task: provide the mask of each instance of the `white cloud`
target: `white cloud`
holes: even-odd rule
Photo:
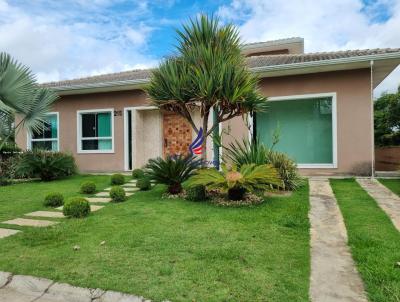
[[[400,0],[379,0],[366,7],[360,0],[318,0],[285,1],[275,0],[233,0],[230,4],[220,7],[218,14],[224,20],[240,24],[240,32],[245,42],[263,41],[298,36],[305,38],[305,51],[309,52],[386,47],[400,47]],[[393,72],[375,91],[376,95],[386,90],[393,91],[400,82],[400,71]],[[391,17],[387,20],[382,20],[386,13]]]
[[[30,14],[29,9],[22,10],[12,5],[11,1],[0,0],[0,51],[6,51],[21,62],[31,67],[36,74],[40,82],[51,81],[130,69],[140,67],[145,68],[156,65],[157,60],[145,54],[144,50],[152,28],[140,23],[135,27],[115,22],[99,11],[98,21],[91,19],[90,12],[81,11],[82,15],[79,19],[72,18],[73,12],[66,10],[64,15],[54,12],[41,11]],[[98,0],[94,2],[90,1],[92,6],[97,5],[100,10],[100,5],[107,6],[110,1],[106,0]],[[73,0],[83,6],[87,0]],[[125,27],[125,31],[120,29]]]

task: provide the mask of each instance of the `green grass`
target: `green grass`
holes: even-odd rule
[[[181,200],[162,199],[163,187],[157,187],[150,191],[136,193],[128,201],[117,204],[110,204],[101,210],[92,214],[86,219],[69,219],[54,227],[43,229],[24,228],[24,232],[1,240],[0,248],[0,270],[44,277],[81,286],[116,290],[143,296],[156,301],[167,299],[174,301],[308,301],[310,264],[309,255],[308,187],[303,188],[289,197],[275,197],[258,206],[249,208],[224,208],[205,203]],[[19,199],[28,194],[35,195],[49,184],[19,184],[19,190],[6,189]],[[13,207],[13,201],[0,194],[1,206],[7,205],[9,212]],[[55,185],[67,190],[69,180],[64,180]],[[73,245],[80,245],[80,251],[73,251]],[[77,190],[76,185],[70,185],[71,190]],[[99,245],[104,239],[105,245]]]
[[[393,192],[399,196],[400,196],[400,179],[379,179],[379,183],[380,182]]]
[[[3,221],[15,218],[29,212],[46,209],[43,205],[43,200],[48,193],[54,192],[58,192],[63,194],[65,198],[76,196],[83,196],[79,191],[81,183],[85,181],[95,181],[98,191],[110,186],[110,176],[78,175],[67,179],[48,182],[34,182],[14,184],[15,185],[0,187],[0,221]]]
[[[370,301],[376,302],[380,301],[385,302],[396,301],[400,301],[400,268],[395,264],[400,261],[400,234],[395,228],[386,214],[379,208],[374,199],[369,196],[352,178],[345,180],[330,180],[346,224],[352,254],[365,285]]]

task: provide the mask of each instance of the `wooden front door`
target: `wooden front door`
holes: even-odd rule
[[[175,155],[180,154],[187,155],[189,152],[189,146],[192,140],[192,129],[189,123],[186,119],[179,115],[174,113],[168,112],[163,112],[163,153],[164,157],[167,155]]]

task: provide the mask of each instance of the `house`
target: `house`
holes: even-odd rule
[[[400,62],[400,49],[374,49],[311,53],[304,53],[304,40],[300,37],[279,40],[248,44],[242,50],[249,68],[260,77],[260,90],[270,100],[268,112],[256,114],[247,126],[241,117],[230,120],[221,126],[230,130],[230,135],[224,137],[224,142],[249,136],[249,128],[267,145],[271,146],[274,133],[279,133],[279,141],[274,148],[287,153],[297,161],[302,173],[308,175],[325,175],[370,173],[374,168],[373,106],[372,90],[387,77]],[[195,137],[195,133],[183,118],[173,113],[160,111],[152,106],[142,89],[148,82],[152,70],[134,70],[130,71],[44,84],[56,90],[60,96],[48,118],[48,127],[44,127],[44,131],[30,135],[22,130],[17,137],[18,146],[25,148],[42,148],[72,153],[81,171],[121,171],[143,166],[151,158],[167,154],[186,153],[189,145]],[[207,145],[209,160],[214,155],[211,139]]]

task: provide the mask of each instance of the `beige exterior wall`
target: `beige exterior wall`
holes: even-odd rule
[[[371,112],[370,70],[366,69],[361,70],[345,71],[293,76],[270,78],[261,79],[260,88],[263,94],[268,97],[274,97],[309,94],[328,93],[335,92],[337,97],[337,158],[338,164],[337,168],[315,169],[301,169],[301,172],[306,175],[323,175],[346,174],[354,173],[359,174],[363,174],[370,171],[373,158],[373,137],[371,131],[372,127]],[[225,124],[224,129],[230,124],[232,128],[231,135],[235,138],[248,137],[248,130],[241,121],[241,117],[235,120]],[[224,142],[231,140],[231,138],[226,138]]]
[[[325,93],[335,92],[337,97],[337,151],[338,167],[334,169],[302,169],[302,174],[325,175],[359,173],[363,173],[371,167],[373,155],[372,140],[370,77],[369,69],[359,70],[270,78],[261,79],[260,88],[265,96],[270,97]],[[52,111],[59,112],[60,151],[69,152],[73,154],[81,171],[124,171],[124,118],[123,111],[125,107],[146,106],[150,105],[143,91],[129,91],[68,96],[63,96],[56,102]],[[114,153],[108,154],[95,153],[87,154],[77,154],[77,110],[100,109],[111,108],[120,113],[114,117]],[[134,117],[134,137],[133,162],[135,167],[142,166],[148,158],[156,156],[158,152],[162,152],[162,133],[159,120],[161,114],[157,111],[137,111]],[[238,117],[223,124],[225,130],[230,126],[230,135],[222,137],[225,145],[234,139],[248,137],[249,131],[242,118]],[[17,142],[20,147],[27,148],[27,135],[25,131],[21,131],[17,137]],[[212,141],[209,137],[208,144],[208,159],[212,161]],[[200,124],[199,117],[195,117],[196,124]],[[194,132],[192,138],[197,137]]]
[[[59,123],[60,151],[70,153],[74,156],[78,166],[81,171],[120,171],[124,170],[124,118],[123,113],[124,107],[130,107],[148,105],[144,92],[138,90],[134,91],[129,91],[106,93],[78,95],[62,96],[53,106],[52,111],[59,112]],[[77,110],[101,109],[112,108],[122,114],[114,116],[114,153],[103,153],[77,154]],[[26,148],[27,142],[27,135],[25,131],[21,131],[17,137],[17,142],[20,147]]]

